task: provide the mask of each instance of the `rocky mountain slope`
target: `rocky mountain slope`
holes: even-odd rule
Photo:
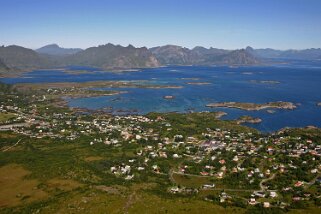
[[[10,70],[10,68],[6,65],[5,64],[0,58],[0,72],[6,72]]]
[[[131,45],[125,47],[118,45],[108,44],[96,47],[92,47],[65,58],[66,64],[81,65],[99,67],[105,69],[117,69],[140,68],[157,67],[161,65],[158,61],[148,49],[144,47],[142,48],[136,48]]]
[[[156,57],[161,64],[166,65],[188,65],[195,64],[199,59],[198,55],[190,49],[179,46],[173,45],[165,45],[167,46],[162,46],[151,48],[150,50]]]
[[[221,49],[211,48],[208,49],[200,46],[190,49],[178,46],[170,45],[165,46],[157,47],[150,49],[151,51],[162,64],[186,65],[239,65],[250,65],[259,64],[260,60],[249,52],[243,49],[241,50],[230,51]]]
[[[8,68],[22,70],[27,70],[40,68],[44,68],[52,66],[52,65],[49,59],[45,57],[40,55],[34,51],[33,50],[18,46],[13,45],[11,46],[6,46],[8,47],[1,46],[0,49],[0,59]]]

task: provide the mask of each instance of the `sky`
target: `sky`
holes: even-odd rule
[[[0,0],[0,45],[9,45],[13,44],[35,49],[48,44],[56,43],[63,47],[84,48],[109,43],[124,45],[131,44],[138,47],[151,47],[169,44],[173,44],[191,48],[197,46],[212,47],[230,49],[237,49],[249,46],[256,48],[292,49],[321,48],[321,0]]]

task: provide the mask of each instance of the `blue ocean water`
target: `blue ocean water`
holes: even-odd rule
[[[113,113],[118,114],[131,111],[136,114],[145,114],[149,112],[166,112],[213,111],[224,111],[229,114],[221,119],[234,119],[243,115],[248,115],[261,118],[263,123],[248,125],[263,131],[274,131],[284,127],[301,127],[311,125],[321,127],[321,108],[315,104],[321,101],[321,61],[294,61],[288,64],[282,64],[267,66],[235,67],[222,66],[218,67],[212,66],[175,66],[150,69],[143,69],[137,72],[129,72],[115,73],[100,71],[94,68],[78,67],[68,67],[72,70],[85,70],[89,72],[77,75],[63,72],[59,70],[39,70],[27,73],[23,77],[11,78],[2,78],[0,81],[11,84],[18,83],[72,82],[81,82],[103,80],[115,80],[132,81],[145,80],[147,84],[157,84],[183,86],[179,89],[109,88],[99,88],[103,90],[123,90],[128,92],[120,95],[73,99],[68,99],[69,105],[73,107],[83,107],[91,109],[98,109],[111,107]],[[296,103],[299,107],[294,110],[277,110],[272,114],[265,110],[259,111],[245,111],[236,109],[218,108],[207,108],[205,104],[216,102],[228,102],[226,101],[262,103],[277,101],[286,101]],[[208,82],[208,85],[191,85],[186,82]],[[278,81],[280,84],[268,84],[258,83],[258,81]],[[169,100],[162,98],[168,94],[176,98]]]

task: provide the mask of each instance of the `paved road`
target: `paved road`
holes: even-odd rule
[[[19,139],[15,144],[1,151],[3,151],[3,152],[7,151],[16,146],[17,146],[22,139]]]
[[[264,179],[260,182],[260,187],[261,191],[266,191],[267,187],[263,185],[264,182],[274,179],[276,174],[273,174],[271,177]]]
[[[12,129],[12,128],[19,127],[24,127],[30,125],[27,123],[17,123],[15,124],[1,125],[0,127],[0,131],[8,131]]]

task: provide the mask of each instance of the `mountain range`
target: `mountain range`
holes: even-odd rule
[[[320,60],[321,58],[321,49],[319,48],[315,48],[300,50],[286,50],[284,51],[267,48],[265,49],[254,49],[251,47],[247,47],[246,50],[247,51],[257,57],[264,58],[269,58],[288,59],[307,60]]]
[[[282,59],[286,60],[293,59],[302,59],[321,60],[321,49],[289,50],[284,51],[272,49],[255,49],[251,47],[237,50],[229,50],[213,48],[207,48],[199,46],[192,49],[174,45],[169,45],[154,47],[149,49],[145,47],[137,48],[131,45],[126,47],[119,45],[108,44],[92,47],[83,50],[79,48],[62,48],[55,44],[48,45],[38,49],[34,50],[15,45],[7,46],[0,46],[0,72],[17,71],[26,71],[35,69],[46,68],[60,67],[73,65],[90,66],[108,70],[115,70],[137,68],[146,68],[157,67],[167,65],[235,65],[239,66],[246,65],[256,65],[265,64],[271,59]]]
[[[253,65],[262,63],[259,59],[244,49],[231,51],[227,50],[212,48],[197,47],[190,49],[178,46],[172,45],[166,45],[149,49],[163,65]]]

